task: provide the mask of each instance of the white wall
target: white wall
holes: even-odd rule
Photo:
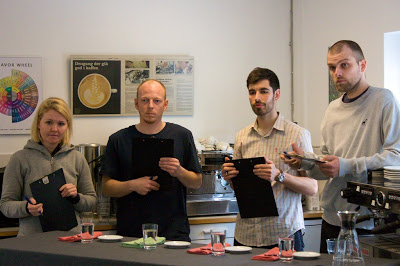
[[[309,129],[312,135],[314,145],[318,145],[320,138],[319,127],[325,110],[328,105],[328,70],[326,66],[327,47],[342,39],[350,39],[356,41],[362,48],[367,61],[367,68],[366,77],[370,85],[384,87],[384,33],[400,30],[400,1],[394,0],[382,0],[378,1],[372,0],[303,0],[295,2],[294,39],[295,55],[295,114],[294,119],[301,125]]]
[[[248,103],[245,81],[249,72],[256,66],[268,67],[274,70],[281,80],[282,95],[278,109],[290,119],[290,53],[289,46],[290,0],[167,0],[117,0],[113,1],[99,0],[66,1],[52,0],[16,0],[12,1],[0,0],[0,10],[2,10],[2,22],[0,26],[1,52],[3,56],[41,56],[43,60],[43,97],[58,96],[70,102],[70,80],[69,59],[70,55],[95,54],[105,55],[176,54],[192,55],[195,59],[195,95],[193,116],[165,116],[164,120],[180,124],[192,130],[195,138],[206,137],[212,135],[218,139],[233,142],[236,132],[241,128],[251,123],[255,118]],[[105,117],[89,118],[75,117],[74,122],[74,134],[72,142],[76,144],[92,142],[106,144],[109,135],[122,128],[138,122],[138,117]],[[29,136],[0,135],[0,154],[10,154],[22,148]]]
[[[399,46],[400,48],[400,31],[384,33],[384,84],[386,88],[390,89],[398,100],[400,100],[400,51]]]
[[[282,97],[279,102],[279,110],[290,119],[290,71],[289,32],[290,0],[280,0],[158,0],[141,1],[137,0],[100,1],[84,0],[80,1],[24,0],[9,1],[0,0],[3,22],[0,26],[1,50],[3,56],[43,56],[43,73],[44,97],[57,95],[70,101],[69,55],[77,54],[185,54],[194,56],[196,61],[194,116],[168,117],[164,120],[180,124],[191,129],[196,139],[213,135],[219,139],[233,142],[235,133],[241,128],[253,121],[254,116],[248,104],[245,83],[248,73],[256,66],[268,67],[276,71],[281,81]],[[361,45],[367,60],[367,80],[371,85],[384,86],[384,33],[400,30],[400,0],[294,0],[294,47],[295,109],[294,120],[311,131],[314,145],[318,145],[320,137],[319,126],[328,103],[328,73],[326,65],[326,57],[328,46],[341,39],[352,39]],[[105,144],[109,135],[119,129],[138,122],[137,117],[102,117],[98,118],[75,118],[73,144],[92,142]],[[29,136],[0,135],[0,154],[8,154],[22,148]]]

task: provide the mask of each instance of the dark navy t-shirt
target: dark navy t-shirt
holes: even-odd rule
[[[168,190],[152,191],[144,196],[134,192],[117,199],[117,233],[125,236],[142,237],[142,229],[141,227],[143,223],[157,223],[159,226],[158,236],[166,237],[169,240],[177,240],[190,241],[189,234],[190,230],[186,210],[186,189],[177,178],[172,177],[172,185]],[[174,158],[178,159],[182,167],[188,170],[197,173],[201,172],[193,137],[191,132],[185,128],[172,123],[166,123],[166,125],[159,133],[152,135],[143,134],[138,131],[134,125],[119,131],[110,136],[107,146],[100,174],[109,176],[109,177],[119,181],[125,181],[137,178],[133,175],[132,156],[132,138],[149,138],[174,139]]]

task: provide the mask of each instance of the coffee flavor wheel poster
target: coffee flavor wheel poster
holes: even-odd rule
[[[42,87],[42,74],[41,57],[0,57],[0,134],[29,134],[31,125],[34,118],[34,113],[41,101]]]
[[[72,82],[73,90],[72,94],[73,106],[73,114],[76,115],[109,115],[121,114],[121,60],[72,60],[72,64],[73,78]]]

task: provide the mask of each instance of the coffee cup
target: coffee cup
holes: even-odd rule
[[[111,93],[116,93],[118,89],[112,89],[110,84],[107,78],[100,74],[94,73],[95,74],[90,74],[84,77],[81,81],[78,87],[78,97],[82,104],[89,108],[93,109],[97,109],[104,106],[109,100],[111,96]]]

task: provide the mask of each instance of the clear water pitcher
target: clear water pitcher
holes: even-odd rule
[[[341,221],[341,229],[337,241],[335,251],[333,258],[333,264],[331,264],[335,266],[356,265],[365,265],[360,245],[358,239],[357,233],[355,229],[356,219],[358,213],[354,211],[338,211],[338,215]]]

